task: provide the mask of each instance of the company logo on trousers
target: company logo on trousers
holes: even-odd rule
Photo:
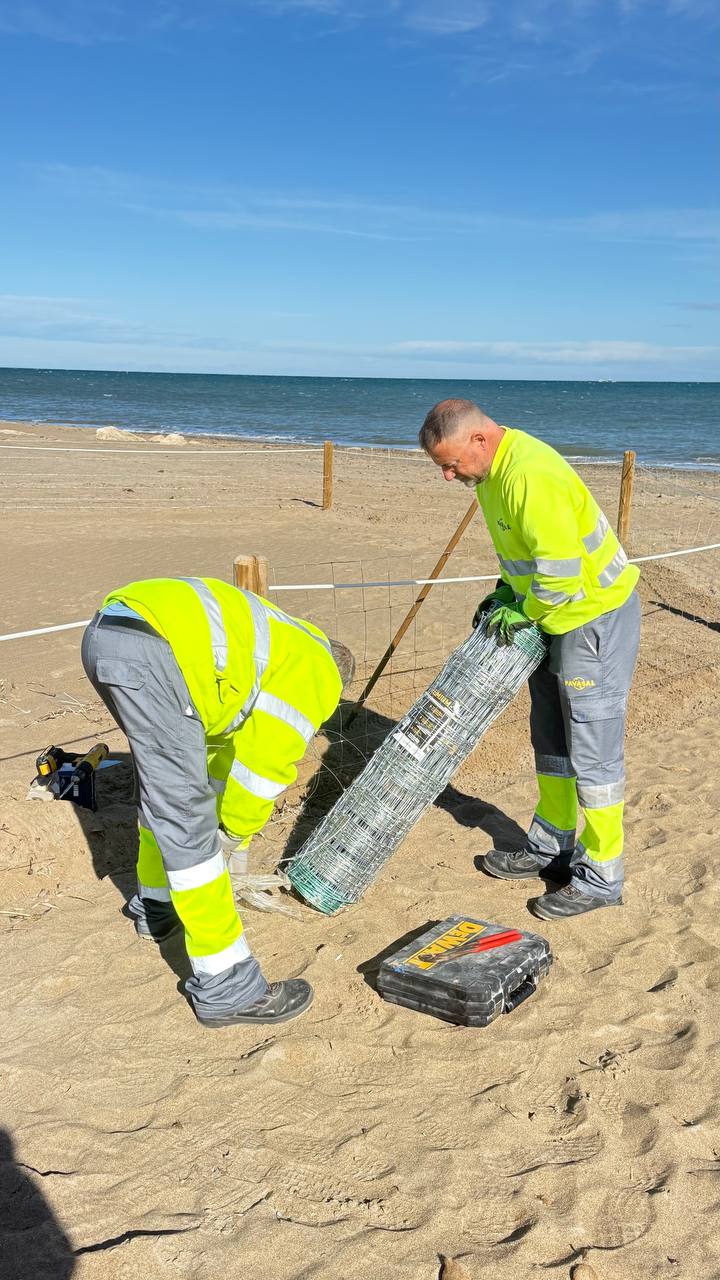
[[[595,687],[595,681],[591,679],[583,679],[575,677],[577,678],[564,680],[564,686],[580,690],[591,687]]]

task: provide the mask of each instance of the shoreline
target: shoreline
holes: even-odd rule
[[[25,434],[37,430],[80,432],[85,433],[101,447],[103,440],[97,437],[97,431],[111,431],[128,438],[128,443],[139,440],[157,444],[170,437],[181,437],[183,441],[221,443],[231,440],[265,449],[281,451],[290,447],[296,447],[303,452],[322,451],[324,441],[315,441],[299,436],[264,436],[242,435],[236,432],[212,432],[171,429],[163,431],[139,427],[118,427],[113,423],[99,424],[2,418],[0,422],[0,434]],[[708,460],[689,461],[644,459],[639,454],[635,465],[646,470],[656,470],[716,474],[720,471],[720,459],[716,462]],[[416,446],[362,442],[337,442],[329,437],[335,449],[342,452],[394,453],[404,457],[424,457],[423,451]],[[569,453],[557,450],[572,466],[598,466],[617,467],[622,465],[623,456]],[[123,440],[108,436],[120,444]]]

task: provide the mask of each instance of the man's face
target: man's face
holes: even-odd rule
[[[468,428],[459,430],[454,436],[439,443],[428,450],[429,456],[440,469],[446,481],[457,480],[468,487],[473,488],[485,479],[489,473],[492,460],[487,447],[486,438],[480,430]]]

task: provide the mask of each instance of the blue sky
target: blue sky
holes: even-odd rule
[[[51,367],[435,377],[719,379],[720,299],[716,57],[720,8],[711,0],[207,0],[0,0],[2,144],[0,365]]]

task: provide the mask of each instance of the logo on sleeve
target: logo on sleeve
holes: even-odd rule
[[[510,531],[511,526],[505,522],[501,517],[497,521],[498,526],[504,531]]]

